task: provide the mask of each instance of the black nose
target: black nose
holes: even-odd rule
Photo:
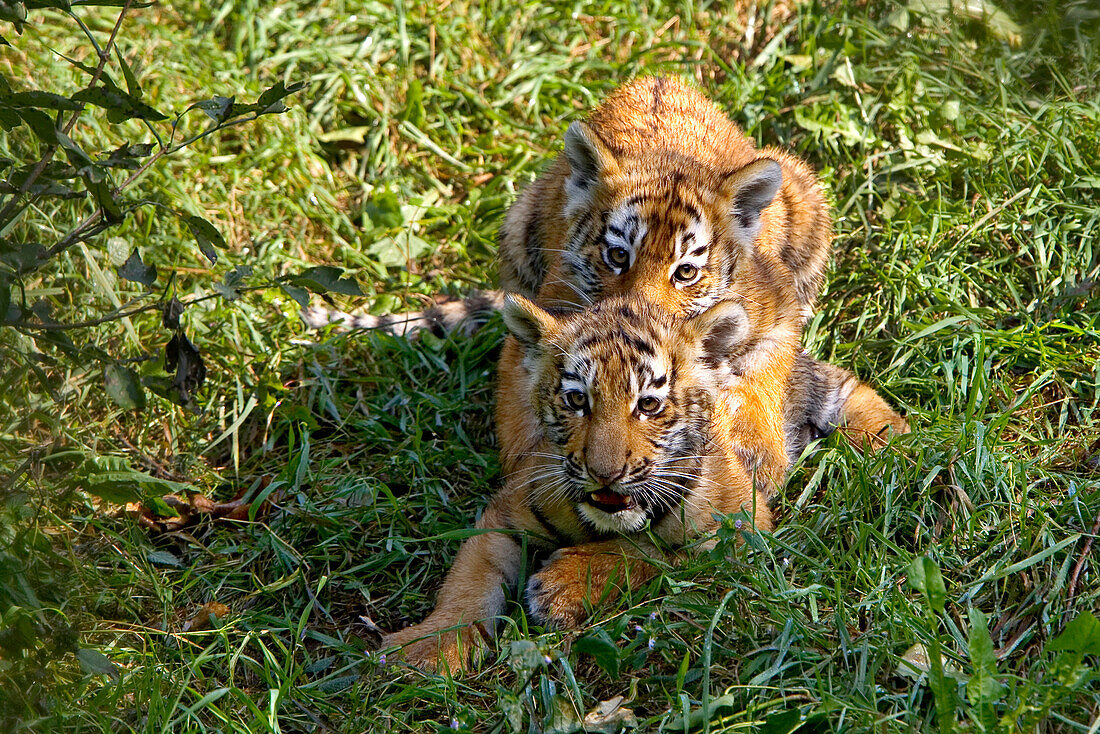
[[[606,475],[602,474],[590,466],[588,468],[588,472],[591,478],[598,484],[602,486],[608,486],[614,483],[623,477],[627,472],[627,466],[625,465],[615,473]]]

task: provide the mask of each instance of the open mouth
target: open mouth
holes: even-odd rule
[[[597,509],[609,514],[614,514],[618,512],[633,509],[636,505],[634,499],[628,495],[621,494],[609,489],[603,489],[591,493],[586,497],[585,501]]]

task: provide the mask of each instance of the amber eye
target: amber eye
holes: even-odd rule
[[[699,272],[699,268],[697,266],[687,263],[683,263],[677,267],[674,273],[674,278],[681,282],[689,282],[695,279]]]
[[[587,397],[583,392],[576,390],[571,390],[563,394],[563,399],[567,407],[574,411],[582,411],[586,409],[587,405]]]
[[[629,252],[626,248],[619,246],[613,246],[607,249],[607,259],[610,265],[616,268],[622,269],[629,265]]]
[[[639,399],[637,406],[640,412],[650,416],[655,415],[659,412],[662,406],[662,402],[659,398],[651,396],[646,396]]]

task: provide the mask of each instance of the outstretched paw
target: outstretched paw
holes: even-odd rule
[[[388,660],[402,660],[427,672],[448,672],[455,674],[466,671],[472,662],[487,646],[486,635],[474,626],[465,627],[458,630],[440,631],[437,627],[420,624],[384,636],[380,646],[381,651],[397,648],[388,654]]]
[[[599,598],[607,578],[593,579],[592,554],[561,549],[554,553],[543,568],[532,576],[527,585],[527,602],[530,613],[542,623],[557,629],[570,629],[579,627],[588,615],[586,604],[591,589],[594,598]]]

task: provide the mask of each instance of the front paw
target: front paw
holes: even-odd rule
[[[558,629],[578,628],[588,615],[586,607],[591,579],[590,569],[587,556],[582,557],[559,549],[550,559],[544,567],[530,578],[526,591],[529,612],[543,624]],[[596,587],[595,594],[599,594],[601,589]]]
[[[389,660],[402,660],[427,672],[448,672],[453,675],[466,671],[472,662],[486,647],[484,634],[475,627],[465,627],[443,631],[433,625],[422,624],[409,627],[383,637],[379,650],[388,651],[392,648],[398,648],[387,653]]]

